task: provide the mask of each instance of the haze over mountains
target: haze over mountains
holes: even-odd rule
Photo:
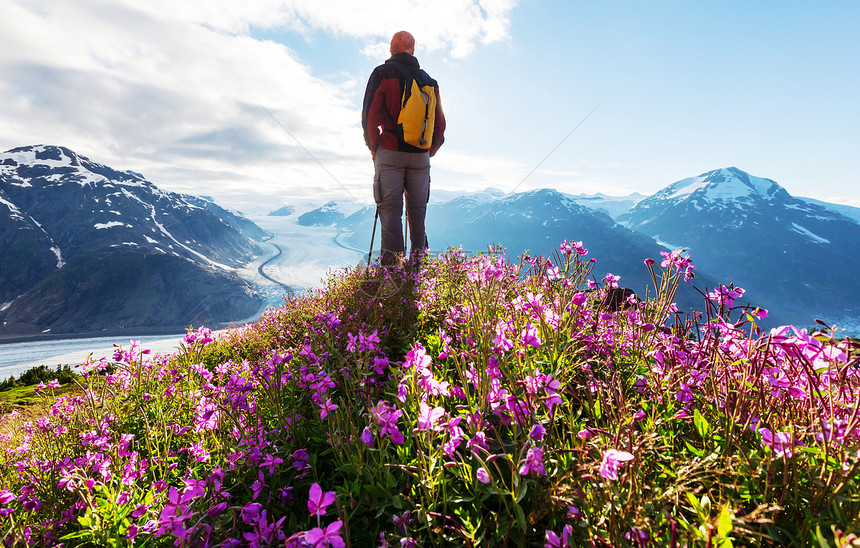
[[[71,333],[141,327],[175,328],[194,324],[223,322],[255,314],[262,302],[251,285],[237,277],[233,271],[263,251],[256,242],[267,235],[250,221],[202,198],[162,191],[137,173],[119,171],[94,162],[61,146],[26,146],[0,153],[0,334]]]

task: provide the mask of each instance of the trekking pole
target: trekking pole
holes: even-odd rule
[[[378,207],[374,219],[372,235],[371,240],[369,253],[368,254],[367,265],[369,268],[370,264],[372,255],[372,250],[375,237],[375,233],[378,217]]]
[[[405,209],[405,213],[404,234],[404,255],[407,248],[407,246],[406,245],[408,241],[408,232],[409,228],[408,213],[408,209]]]

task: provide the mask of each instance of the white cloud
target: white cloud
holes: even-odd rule
[[[368,54],[385,56],[388,36],[404,27],[421,37],[419,48],[444,49],[454,56],[466,55],[477,43],[505,39],[511,0],[447,0],[442,2],[277,0],[238,2],[231,0],[81,0],[0,0],[0,72],[0,102],[7,106],[0,122],[0,147],[5,148],[40,143],[64,145],[112,167],[137,170],[167,189],[251,202],[255,193],[273,201],[313,189],[350,194],[366,202],[372,168],[361,134],[358,109],[351,97],[358,83],[349,75],[334,83],[320,79],[286,45],[252,37],[253,28],[278,28],[308,32],[315,30],[362,39]]]

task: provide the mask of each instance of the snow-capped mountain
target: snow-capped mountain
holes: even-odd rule
[[[300,226],[314,226],[323,227],[332,226],[343,220],[345,216],[342,210],[342,205],[335,201],[330,201],[319,207],[306,212],[299,216],[297,221]]]
[[[792,196],[775,181],[753,176],[739,169],[732,167],[712,171],[676,182],[637,204],[631,211],[626,225],[674,248],[687,248],[697,265],[727,283],[733,282],[747,289],[747,295],[757,295],[769,304],[772,313],[786,321],[810,324],[813,316],[839,323],[860,315],[860,295],[857,291],[860,278],[856,265],[860,262],[860,224],[832,208]]]
[[[249,286],[236,277],[233,270],[263,250],[252,240],[265,234],[255,225],[205,199],[163,191],[135,172],[114,170],[63,147],[42,145],[16,148],[0,154],[0,293],[0,331],[35,331],[69,332],[134,326],[171,325],[238,319],[258,306]]]

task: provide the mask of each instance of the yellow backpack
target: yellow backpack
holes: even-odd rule
[[[420,74],[420,81],[412,77],[406,70],[395,63],[405,75],[405,80],[401,102],[401,108],[397,119],[396,132],[405,143],[424,150],[429,149],[432,143],[435,120],[436,96],[434,86],[429,83],[430,77],[422,70]]]

